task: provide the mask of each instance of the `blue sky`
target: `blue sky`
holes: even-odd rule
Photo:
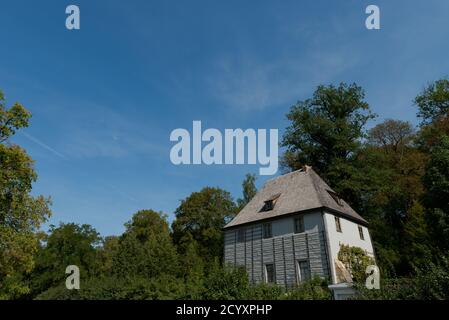
[[[449,75],[449,2],[445,0],[417,1],[198,1],[106,1],[80,0],[72,2],[60,0],[34,1],[15,0],[3,3],[0,13],[0,84],[9,104],[18,100],[33,113],[31,125],[14,139],[35,159],[39,178],[33,189],[34,194],[50,195],[53,200],[51,223],[66,222],[90,223],[104,235],[122,233],[124,224],[136,210],[147,208],[165,211],[171,220],[180,200],[205,186],[218,186],[227,190],[236,198],[241,195],[241,182],[247,172],[258,172],[258,166],[173,166],[170,161],[170,132],[176,128],[191,128],[193,120],[201,120],[204,128],[279,128],[281,134],[287,124],[285,116],[291,105],[310,96],[318,84],[356,82],[366,90],[366,99],[379,117],[372,125],[386,118],[396,118],[416,122],[412,100],[426,83]],[[365,27],[365,7],[374,3],[381,8],[381,31],[368,31]],[[81,12],[81,31],[68,31],[65,27],[65,7],[71,4],[79,5]],[[259,187],[269,177],[258,177]]]

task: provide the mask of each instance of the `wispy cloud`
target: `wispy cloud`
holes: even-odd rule
[[[291,102],[295,99],[309,91],[311,87],[324,82],[332,81],[346,70],[356,64],[358,60],[354,54],[344,49],[339,52],[320,52],[313,55],[307,55],[295,57],[287,57],[273,61],[258,61],[257,57],[233,59],[232,57],[226,57],[217,62],[213,72],[207,76],[207,84],[212,95],[217,99],[229,107],[244,111],[259,110]]]
[[[166,154],[164,139],[157,139],[161,133],[156,124],[151,123],[151,119],[133,117],[122,110],[115,110],[111,107],[102,104],[89,101],[80,101],[76,99],[67,103],[67,98],[65,104],[61,99],[61,103],[54,103],[46,108],[49,119],[54,118],[63,119],[58,123],[52,122],[52,130],[59,132],[58,150],[72,159],[107,158],[121,158],[134,155],[155,157]],[[59,101],[56,97],[54,101]],[[76,109],[76,113],[71,112]]]

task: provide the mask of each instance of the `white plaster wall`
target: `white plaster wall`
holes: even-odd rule
[[[342,217],[340,217],[340,223],[342,232],[337,232],[336,228],[335,215],[324,211],[323,217],[329,242],[329,250],[331,265],[331,270],[333,282],[335,283],[336,275],[333,261],[334,262],[338,255],[341,244],[359,247],[366,250],[367,254],[374,257],[374,253],[370,235],[368,230],[365,226],[359,225],[363,227],[364,240],[360,239],[358,228],[359,224],[353,222]]]

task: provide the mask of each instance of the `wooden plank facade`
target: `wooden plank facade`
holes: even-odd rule
[[[226,230],[224,235],[225,239],[224,263],[238,266],[244,266],[252,283],[267,282],[265,266],[271,263],[274,267],[274,276],[276,284],[283,285],[287,287],[296,285],[300,280],[298,262],[304,262],[308,263],[311,276],[316,275],[326,278],[330,276],[329,263],[327,258],[326,241],[324,231],[311,232],[307,232],[296,234],[287,234],[264,239],[263,236],[262,224],[256,224],[251,226],[241,227],[244,231],[244,237],[239,237],[238,233],[240,228],[230,230]]]

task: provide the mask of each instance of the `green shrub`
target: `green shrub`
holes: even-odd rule
[[[391,279],[382,280],[380,290],[367,290],[362,283],[356,286],[358,294],[357,299],[384,300],[444,300],[449,299],[449,260],[447,257],[442,259],[438,264],[431,263],[427,266],[415,270],[415,274],[411,278]]]
[[[203,298],[207,300],[223,300],[244,299],[248,296],[249,282],[246,270],[242,267],[236,267],[227,266],[223,267],[214,267],[206,278],[204,285],[205,290]]]
[[[271,284],[267,284],[261,283],[263,284],[259,284],[250,286],[246,299],[253,300],[277,300],[282,298],[282,297],[285,293],[285,289],[282,287],[277,285]]]
[[[330,300],[332,297],[331,291],[328,287],[328,281],[318,276],[314,276],[310,281],[303,282],[296,287],[292,289],[287,291],[283,299],[294,300]]]
[[[67,290],[64,284],[50,288],[36,297],[39,300],[169,300],[178,299],[183,296],[185,291],[184,284],[177,278],[167,275],[162,275],[156,278],[131,277],[127,279],[114,277],[95,279],[91,279],[84,283],[81,283],[81,290]]]
[[[366,254],[366,251],[361,248],[357,247],[352,247],[348,245],[340,245],[340,249],[338,255],[338,259],[344,264],[346,268],[350,273],[354,281],[355,282],[364,283],[366,276],[365,272],[368,265],[374,265],[374,259],[370,257]]]

